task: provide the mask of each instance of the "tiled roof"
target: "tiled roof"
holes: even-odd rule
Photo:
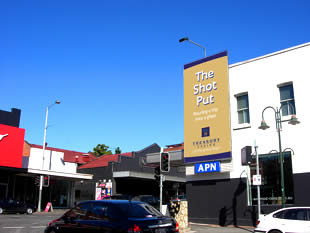
[[[64,161],[67,162],[71,162],[75,163],[84,164],[88,162],[96,159],[98,157],[96,157],[90,153],[86,153],[74,151],[62,149],[50,147],[47,147],[44,149],[59,152],[63,152],[64,154]],[[43,146],[34,144],[30,144],[30,145],[32,148],[36,148],[43,149]]]
[[[115,162],[119,161],[119,156],[125,156],[132,157],[133,152],[130,152],[126,153],[119,154],[107,155],[103,155],[95,160],[92,161],[79,167],[78,169],[91,168],[99,167],[103,167],[108,166],[109,161],[115,161]]]

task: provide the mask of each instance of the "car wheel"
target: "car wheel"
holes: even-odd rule
[[[32,208],[27,208],[26,213],[28,214],[32,214],[33,212]]]
[[[0,214],[4,213],[3,212],[3,209],[1,207],[0,209]]]
[[[267,233],[283,233],[280,231],[276,230],[272,230]]]

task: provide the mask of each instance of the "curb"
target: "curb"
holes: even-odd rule
[[[224,227],[231,228],[242,228],[255,229],[255,227],[251,226],[236,226],[232,225],[222,226],[214,224],[207,224],[199,223],[189,222],[189,224],[200,226],[205,226],[217,228],[226,228]]]

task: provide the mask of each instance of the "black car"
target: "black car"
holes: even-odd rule
[[[156,208],[158,211],[160,207],[160,199],[158,197],[151,195],[141,195],[137,197],[137,200],[143,202],[147,203],[152,206]]]
[[[24,213],[31,214],[34,212],[35,208],[35,206],[31,204],[19,201],[13,200],[3,200],[5,201],[0,201],[0,214],[7,213]]]
[[[102,200],[100,201],[87,201],[79,203],[78,205],[67,212],[64,215],[48,224],[47,228],[45,229],[45,233],[78,233],[98,232],[102,233],[107,232],[112,233],[116,232],[137,233],[172,233],[179,232],[178,225],[176,221],[173,218],[162,215],[158,210],[146,203],[138,201],[122,200]]]
[[[124,194],[116,194],[116,195],[109,197],[109,199],[116,200],[126,200],[139,201],[144,202],[154,207],[158,210],[159,210],[160,206],[160,199],[158,197],[151,195],[142,195],[136,196]]]

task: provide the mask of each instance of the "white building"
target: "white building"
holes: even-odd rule
[[[89,159],[94,159],[93,157],[89,158],[90,154],[83,154],[82,152],[78,152],[55,148],[48,147],[44,150],[44,156],[42,146],[30,144],[30,157],[29,155],[27,170],[29,175],[36,176],[38,179],[40,174],[48,177],[48,183],[47,187],[43,187],[42,194],[42,204],[41,208],[45,208],[47,203],[51,202],[54,208],[68,208],[73,206],[75,201],[75,183],[86,180],[91,180],[94,176],[91,174],[78,173],[77,170],[78,164],[82,164],[89,161]]]
[[[282,207],[280,166],[278,161],[279,155],[279,140],[276,128],[275,112],[270,107],[265,110],[263,115],[265,122],[271,127],[265,131],[258,128],[261,124],[263,110],[270,105],[276,110],[282,106],[281,110],[282,122],[281,141],[284,158],[284,178],[286,202],[286,206],[297,205],[310,205],[310,188],[308,184],[310,179],[310,157],[307,153],[307,135],[310,128],[310,122],[306,119],[310,112],[307,106],[310,95],[307,84],[310,76],[310,42],[301,45],[235,64],[229,65],[230,106],[232,145],[232,160],[221,161],[221,172],[196,174],[194,172],[193,164],[186,166],[187,184],[186,189],[189,206],[189,220],[195,222],[215,223],[223,225],[230,224],[240,225],[245,224],[249,225],[255,221],[257,212],[257,189],[250,184],[251,171],[256,173],[255,163],[250,166],[241,164],[241,149],[251,145],[253,154],[255,142],[260,156],[260,172],[262,176],[261,196],[262,212],[267,213],[274,209]],[[291,125],[287,123],[295,112],[301,124]]]

